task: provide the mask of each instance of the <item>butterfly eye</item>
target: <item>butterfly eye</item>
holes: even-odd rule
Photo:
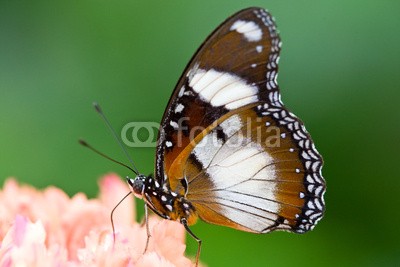
[[[133,179],[129,177],[126,177],[126,179],[128,183],[136,197],[141,198],[144,189],[145,183],[145,177],[143,177],[140,175]]]

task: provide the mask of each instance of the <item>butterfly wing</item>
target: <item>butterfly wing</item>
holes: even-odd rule
[[[187,198],[193,205],[202,219],[211,223],[227,226],[246,231],[263,233],[275,230],[288,230],[302,233],[313,228],[323,214],[324,209],[323,194],[325,190],[325,185],[321,173],[322,159],[314,147],[311,138],[300,121],[283,107],[260,104],[237,112],[233,112],[229,117],[221,122],[212,130],[194,147],[187,161],[184,175],[188,181],[188,190]]]
[[[252,232],[266,232],[276,229],[304,232],[312,228],[324,212],[323,194],[325,190],[325,184],[321,174],[322,160],[302,122],[283,106],[276,81],[280,47],[280,41],[273,19],[264,9],[250,8],[239,12],[228,19],[211,34],[193,57],[179,81],[170,100],[162,121],[158,140],[156,164],[156,178],[168,182],[172,190],[183,192],[187,190],[181,181],[188,181],[187,199],[191,201],[202,219],[209,222]]]
[[[170,180],[182,178],[183,171],[181,167],[188,155],[188,150],[184,151],[195,136],[214,122],[233,109],[239,108],[247,104],[262,101],[268,101],[269,93],[277,92],[278,89],[276,83],[277,63],[279,59],[280,41],[272,18],[265,10],[258,8],[250,8],[241,11],[229,18],[216,29],[206,40],[198,50],[190,61],[178,82],[167,106],[161,124],[158,139],[156,164],[155,173],[160,180],[165,180],[167,176]],[[237,90],[239,85],[242,90]]]

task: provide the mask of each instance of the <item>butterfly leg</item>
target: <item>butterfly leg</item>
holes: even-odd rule
[[[187,232],[197,241],[198,245],[198,247],[196,255],[196,261],[195,266],[197,267],[198,265],[201,249],[202,240],[200,239],[192,232],[187,224],[187,222],[186,218],[182,218],[181,221],[181,222],[184,226]]]
[[[147,237],[145,249],[143,253],[143,254],[146,253],[147,249],[148,249],[149,241],[151,236],[149,227],[148,212],[148,207],[146,202],[144,206],[145,208],[145,219],[146,227]]]
[[[151,235],[149,227],[148,210],[149,208],[155,213],[164,219],[169,219],[169,217],[163,214],[162,214],[156,210],[157,209],[152,208],[152,206],[145,202],[145,220],[147,236],[147,239],[145,248],[144,252],[145,254],[148,248],[149,242]]]
[[[131,191],[123,197],[112,210],[110,216],[112,228],[113,240],[113,247],[115,246],[116,234],[114,222],[113,216],[116,209],[132,192]]]

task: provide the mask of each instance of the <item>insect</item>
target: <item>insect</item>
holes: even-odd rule
[[[230,227],[239,230],[256,233],[268,233],[279,229],[302,234],[312,229],[322,217],[325,209],[323,197],[326,187],[321,172],[323,161],[302,122],[283,105],[277,83],[278,65],[281,42],[272,16],[263,8],[248,8],[233,15],[220,25],[204,42],[187,65],[173,92],[161,122],[157,145],[154,177],[137,174],[135,178],[126,178],[135,196],[144,200],[147,219],[149,209],[165,219],[178,220],[198,243],[196,267],[200,256],[201,240],[188,228],[199,218],[208,223]]]

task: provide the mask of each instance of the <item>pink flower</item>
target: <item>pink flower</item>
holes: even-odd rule
[[[121,198],[129,192],[128,186],[122,182],[120,178],[112,174],[104,177],[100,182],[100,196],[96,199],[89,199],[81,192],[70,198],[61,190],[50,186],[41,192],[29,186],[20,185],[13,179],[7,180],[0,194],[0,266],[36,266],[40,267],[53,266],[133,266],[137,267],[180,266],[193,266],[192,261],[184,256],[185,246],[185,231],[181,223],[159,219],[155,216],[150,216],[150,230],[152,235],[147,252],[143,255],[147,237],[146,226],[135,222],[135,206],[132,198],[127,199],[119,206],[114,214],[114,220],[116,231],[116,239],[114,244],[110,220],[110,211]]]

